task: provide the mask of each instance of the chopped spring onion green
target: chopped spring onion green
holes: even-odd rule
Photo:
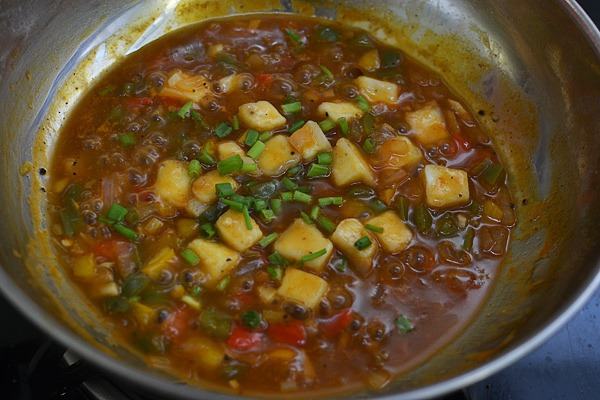
[[[211,166],[215,164],[215,161],[208,151],[204,150],[200,153],[200,154],[198,158],[199,161],[204,164],[208,166]]]
[[[310,225],[315,223],[310,219],[310,218],[308,214],[307,214],[303,211],[301,211],[301,215],[305,222]]]
[[[362,120],[362,127],[363,133],[365,136],[369,136],[373,134],[376,121],[375,122],[375,117],[370,113],[366,113],[368,114],[365,114]]]
[[[265,248],[277,239],[279,235],[275,232],[272,233],[262,238],[258,243],[259,246],[263,248]]]
[[[298,185],[292,181],[292,180],[287,177],[285,177],[282,179],[282,183],[287,189],[292,190],[294,190],[298,188]]]
[[[259,135],[259,140],[263,142],[269,139],[271,136],[272,135],[271,132],[267,131],[263,132]]]
[[[293,177],[294,176],[295,176],[302,170],[302,166],[298,165],[296,165],[288,170],[288,175]]]
[[[220,62],[231,65],[235,66],[239,66],[239,61],[234,57],[228,54],[222,53],[218,53],[217,56],[217,61]]]
[[[255,160],[261,155],[264,150],[265,150],[266,146],[262,141],[257,141],[247,153],[248,156]]]
[[[115,88],[111,85],[109,85],[100,92],[100,95],[103,96],[104,96],[109,93],[113,91],[114,89]]]
[[[200,232],[200,236],[206,239],[210,239],[215,236],[217,232],[214,226],[210,223],[206,223],[201,226]]]
[[[370,104],[368,102],[362,95],[358,95],[355,100],[357,107],[366,113],[370,112],[371,108]]]
[[[247,133],[246,137],[244,141],[244,144],[251,147],[252,146],[257,142],[259,137],[259,133],[256,130],[250,129]]]
[[[483,180],[492,185],[496,185],[504,169],[501,165],[491,162],[484,170],[481,176]]]
[[[415,208],[413,215],[413,221],[419,231],[424,232],[428,232],[432,225],[432,217],[429,211],[426,206],[421,204]]]
[[[181,301],[194,308],[198,310],[200,310],[201,306],[200,302],[196,299],[187,294],[186,294],[181,297]]]
[[[282,192],[281,195],[281,200],[284,201],[292,201],[293,199],[293,193],[291,192]]]
[[[414,326],[406,316],[402,315],[395,320],[395,322],[396,326],[400,332],[401,334],[405,334],[410,331],[414,329]]]
[[[342,117],[338,119],[338,123],[340,127],[342,134],[346,136],[349,134],[349,127],[347,121],[345,117]]]
[[[317,156],[317,158],[318,164],[325,165],[330,165],[332,162],[332,153],[319,153]]]
[[[376,141],[372,138],[367,138],[364,143],[363,146],[365,153],[369,154],[373,153],[373,152],[377,146],[377,145]]]
[[[232,126],[234,130],[238,130],[240,127],[239,123],[239,119],[238,119],[237,115],[234,115],[232,119]]]
[[[197,265],[200,261],[200,259],[196,253],[192,250],[190,249],[186,249],[181,253],[181,257],[189,264],[193,266]]]
[[[354,243],[354,246],[360,251],[364,250],[372,244],[371,240],[366,236],[363,236]]]
[[[139,236],[136,232],[125,226],[121,224],[113,224],[113,229],[127,238],[133,241],[138,240]]]
[[[180,118],[184,118],[186,115],[190,110],[193,104],[193,102],[192,101],[188,101],[181,107],[177,113],[177,114]]]
[[[478,214],[483,210],[483,206],[478,201],[474,200],[473,200],[471,204],[469,205],[468,210],[473,214]]]
[[[267,258],[268,261],[275,265],[282,265],[284,264],[284,260],[278,252],[275,252],[270,255]]]
[[[226,182],[224,183],[219,183],[215,185],[215,189],[217,197],[229,197],[235,194],[235,192],[230,182]]]
[[[321,177],[325,176],[329,173],[329,169],[327,166],[319,164],[313,163],[310,167],[307,174],[307,177],[311,178],[316,177]]]
[[[194,119],[198,121],[201,121],[202,119],[199,113],[194,110],[190,110],[190,116]]]
[[[252,222],[251,217],[250,219],[249,211],[247,206],[244,206],[242,211],[244,217],[245,223],[247,230],[251,230],[253,229]]]
[[[297,46],[302,46],[303,44],[303,43],[300,37],[292,30],[288,28],[289,29],[285,29],[285,32]]]
[[[344,272],[346,269],[348,264],[348,260],[347,257],[343,256],[340,258],[338,258],[333,261],[334,268],[338,271],[340,272]]]
[[[217,163],[217,169],[220,175],[223,176],[227,174],[231,173],[242,168],[244,163],[242,159],[239,154],[230,157]]]
[[[304,126],[305,122],[306,121],[300,120],[293,124],[288,130],[289,133],[291,134],[295,132]]]
[[[123,207],[116,203],[113,203],[109,209],[107,213],[107,218],[113,221],[119,222],[123,221],[124,218],[127,213],[127,209]]]
[[[471,251],[472,249],[475,231],[472,227],[469,227],[466,232],[463,241],[462,248],[466,251]]]
[[[216,289],[220,291],[224,291],[230,283],[231,281],[231,277],[229,276],[227,276],[220,280],[216,286]]]
[[[312,187],[309,185],[304,185],[302,186],[298,186],[297,190],[300,192],[304,193],[309,194],[312,192]]]
[[[297,101],[292,103],[282,105],[282,110],[287,114],[291,114],[299,112],[302,110],[302,106],[301,102]]]
[[[398,205],[398,212],[402,221],[407,221],[408,219],[409,207],[409,203],[407,198],[403,196],[399,198]]]
[[[375,226],[370,224],[366,224],[365,227],[365,228],[377,233],[383,233],[384,231],[384,229],[380,227]]]
[[[387,210],[387,206],[381,200],[377,199],[376,199],[369,204],[369,207],[374,211],[378,213],[385,212],[383,211]]]
[[[334,77],[333,73],[326,67],[324,65],[320,65],[320,69],[325,73],[325,75],[331,79],[335,78]]]
[[[242,168],[239,170],[242,172],[253,172],[258,170],[258,167],[256,163],[246,163],[248,164],[243,164]]]
[[[228,123],[224,122],[222,122],[214,129],[214,133],[217,137],[222,138],[223,138],[233,131],[233,129]]]
[[[312,196],[297,190],[293,192],[293,199],[304,203],[309,204],[312,200]]]
[[[193,179],[197,178],[200,174],[201,170],[201,166],[199,161],[195,159],[194,159],[190,161],[190,162],[188,170],[188,176]]]
[[[326,119],[322,121],[318,124],[324,133],[326,133],[330,131],[335,128],[336,125],[334,121],[329,118]]]
[[[319,214],[320,208],[319,206],[314,206],[311,211],[310,216],[310,218],[314,219],[318,219],[317,218]]]
[[[437,224],[437,231],[436,236],[437,238],[444,237],[450,237],[455,235],[458,231],[458,227],[451,215],[447,214],[440,219]]]
[[[283,272],[281,268],[277,266],[275,267],[269,265],[266,269],[268,274],[274,279],[277,280],[281,280],[282,278]]]
[[[239,212],[243,212],[245,205],[243,204],[235,201],[224,199],[221,200],[222,203],[227,205],[233,210]]]
[[[271,209],[272,209],[274,213],[279,213],[281,209],[282,205],[282,200],[280,199],[270,199],[270,201]]]
[[[242,322],[247,328],[252,329],[256,329],[261,324],[262,318],[260,313],[256,311],[246,311],[242,314],[241,319]]]
[[[253,198],[251,197],[246,197],[241,195],[235,194],[231,196],[231,200],[238,203],[250,208],[252,206],[253,202]]]
[[[129,277],[124,281],[121,293],[124,296],[130,298],[139,295],[143,290],[151,281],[149,277],[145,274],[139,273],[140,274],[133,275]]]
[[[273,210],[267,209],[265,209],[261,211],[261,214],[265,222],[269,222],[271,220],[275,218],[275,216]]]
[[[325,197],[323,198],[319,198],[318,201],[320,206],[336,205],[340,205],[344,202],[342,197]]]
[[[133,134],[129,133],[125,134],[118,135],[118,139],[121,146],[124,147],[129,147],[134,146],[138,143],[137,142]]]
[[[326,217],[321,215],[319,215],[317,219],[317,220],[319,224],[326,232],[330,234],[336,229],[337,225]]]
[[[68,208],[60,211],[61,222],[62,222],[66,235],[70,237],[85,226],[84,222],[81,215],[78,210],[74,210],[70,208]],[[113,221],[107,220],[111,226],[114,222]],[[101,222],[105,222],[100,220],[101,216],[97,219]]]
[[[255,211],[259,212],[267,208],[266,200],[258,198],[254,198],[253,200],[254,208]]]
[[[107,225],[112,226],[115,224],[115,221],[99,216],[98,218],[98,222],[103,223]],[[63,211],[62,213],[61,211],[61,218],[63,218]],[[70,236],[71,236],[73,232],[70,235],[67,231],[67,235]],[[63,219],[63,223],[64,223],[64,219]],[[69,226],[70,228],[70,225]]]
[[[324,248],[316,252],[301,257],[301,259],[303,262],[307,262],[313,260],[322,256],[326,254],[327,252],[328,251]]]

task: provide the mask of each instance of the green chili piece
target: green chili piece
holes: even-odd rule
[[[118,135],[118,140],[121,146],[124,147],[129,147],[134,146],[138,143],[137,142],[133,134],[129,133],[125,134],[122,134]]]
[[[315,34],[317,38],[322,41],[337,42],[341,40],[341,33],[336,29],[330,27],[318,26],[315,30]]]
[[[405,334],[410,331],[414,329],[414,325],[411,322],[406,316],[402,315],[401,314],[395,321],[396,326],[401,334]]]
[[[437,231],[436,236],[437,238],[444,237],[450,237],[455,235],[458,231],[458,227],[451,215],[447,214],[440,219],[437,224]]]
[[[483,172],[492,162],[490,158],[486,158],[479,164],[471,170],[471,174],[475,176],[476,176]]]
[[[291,134],[295,132],[304,126],[305,122],[306,121],[300,120],[299,120],[291,126],[288,130],[289,133]]]
[[[232,323],[231,317],[227,314],[212,308],[208,308],[203,311],[199,320],[199,328],[211,336],[219,338],[227,338],[230,334]]]
[[[380,52],[381,66],[384,68],[397,67],[402,61],[402,56],[399,52],[389,49],[385,49]]]
[[[122,295],[129,298],[134,297],[140,294],[150,282],[150,278],[144,274],[139,273],[131,276],[124,281],[123,286],[121,292]]]
[[[424,233],[429,231],[432,225],[432,217],[429,211],[425,205],[421,204],[415,208],[413,215],[413,220],[418,230]]]
[[[217,55],[217,61],[220,62],[231,65],[236,66],[240,66],[239,62],[236,58],[231,55],[224,53],[220,53],[218,54]]]
[[[366,113],[362,119],[362,125],[363,135],[365,136],[369,136],[373,134],[376,121],[375,122],[375,117],[370,113]]]
[[[492,185],[496,185],[504,169],[501,165],[491,162],[484,170],[481,176],[483,180]]]
[[[409,210],[409,202],[407,198],[403,196],[399,198],[398,203],[398,212],[402,221],[406,221],[408,220]]]
[[[465,233],[462,246],[465,251],[471,251],[472,249],[474,238],[475,232],[473,228],[469,227]]]
[[[106,299],[105,304],[107,311],[112,312],[121,313],[129,311],[132,307],[132,302],[128,299],[124,297],[115,297]]]

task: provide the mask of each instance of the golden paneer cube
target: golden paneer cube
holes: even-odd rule
[[[376,253],[378,247],[377,242],[370,230],[367,230],[359,220],[354,218],[349,218],[340,222],[330,238],[338,250],[348,257],[353,264],[357,267],[360,273],[365,274],[371,270],[372,264],[372,260]],[[368,247],[360,250],[356,247],[355,242],[364,237],[368,237],[371,243]]]
[[[231,157],[236,155],[240,156],[244,164],[255,164],[256,162],[245,153],[241,146],[237,143],[233,141],[220,142],[217,148],[219,160],[223,160]],[[255,171],[248,172],[251,174],[256,175],[260,175],[261,173],[260,168]]]
[[[177,256],[173,248],[169,247],[163,247],[158,251],[146,262],[144,266],[141,270],[141,272],[149,276],[152,280],[156,281],[160,280],[163,271],[170,268],[171,265],[177,260]]]
[[[429,164],[425,166],[421,173],[421,175],[425,189],[425,202],[429,207],[442,208],[458,206],[467,204],[470,200],[468,175],[464,170],[452,169],[442,166]]]
[[[216,282],[222,278],[233,268],[237,265],[240,259],[239,253],[223,244],[198,238],[188,244],[188,249],[192,250],[200,259],[199,268],[209,276],[211,280]]]
[[[315,275],[292,267],[287,268],[283,277],[281,286],[277,289],[277,294],[287,299],[298,302],[310,308],[315,308],[319,303],[322,297],[326,292],[328,288],[328,283],[323,279]]]
[[[247,127],[256,130],[260,132],[269,131],[282,126],[286,124],[287,120],[283,117],[273,105],[267,101],[259,101],[255,103],[247,103],[240,106],[238,116],[241,122]]]
[[[362,182],[372,187],[376,187],[375,175],[366,161],[360,149],[349,140],[345,138],[340,138],[333,149],[332,158],[333,158],[331,174],[335,184],[338,186],[345,186],[357,182]]]
[[[423,158],[423,154],[419,147],[414,145],[408,137],[402,136],[398,136],[387,140],[378,147],[373,157],[377,164],[382,167],[398,169],[412,165],[422,160]]]
[[[449,135],[445,123],[441,109],[435,100],[432,100],[416,111],[407,112],[405,118],[415,136],[420,143],[426,146],[431,146],[436,145],[449,138]]]
[[[363,111],[351,102],[340,102],[336,103],[330,102],[324,102],[318,106],[318,110],[319,114],[325,117],[330,117],[333,121],[337,122],[339,118],[345,117],[347,121],[355,118],[359,118],[365,113]]]
[[[167,160],[160,163],[155,186],[155,190],[159,198],[167,203],[176,207],[185,208],[190,197],[191,182],[188,173],[189,165],[187,162],[174,160]]]
[[[223,183],[230,183],[235,192],[239,187],[238,182],[229,175],[222,176],[215,170],[202,175],[196,179],[192,185],[192,193],[197,200],[205,204],[210,204],[216,200],[217,200],[216,191],[216,185]]]
[[[368,100],[372,102],[395,103],[398,99],[400,90],[398,85],[394,83],[380,80],[364,76],[361,76],[355,79],[355,83],[358,87],[361,94]]]
[[[327,152],[331,151],[332,147],[327,138],[318,124],[312,121],[308,121],[304,126],[292,134],[288,139],[289,143],[300,153],[305,161],[309,161],[316,158],[318,153]]]
[[[301,161],[301,157],[298,151],[291,146],[286,136],[282,135],[276,135],[265,142],[265,148],[261,155],[258,157],[257,162],[260,169],[266,176],[274,176],[282,174],[290,168],[296,165]]]
[[[211,86],[210,81],[204,75],[193,75],[177,69],[169,78],[160,90],[159,95],[169,97],[180,99],[186,101],[190,100],[197,104],[203,97],[211,94],[210,88]]]
[[[225,358],[225,352],[222,346],[217,344],[208,338],[194,335],[178,346],[177,350],[181,353],[183,357],[188,359],[198,366],[212,370],[213,370],[220,366]]]
[[[382,233],[374,232],[384,250],[390,253],[396,253],[405,249],[409,244],[413,238],[413,234],[411,230],[400,218],[395,212],[390,210],[374,217],[368,220],[368,224],[384,229]]]
[[[361,68],[367,71],[374,71],[380,68],[380,59],[379,55],[378,50],[374,49],[369,51],[362,55],[358,62]]]
[[[322,271],[325,267],[329,259],[333,252],[333,245],[329,239],[325,238],[315,226],[307,224],[302,218],[298,218],[280,235],[274,245],[274,249],[284,258],[295,262],[299,261],[302,257],[325,249],[326,253],[318,258],[305,262],[304,266],[312,269],[316,271]]]
[[[230,209],[222,215],[219,218],[215,224],[219,234],[219,238],[223,240],[227,244],[239,252],[243,252],[258,242],[263,236],[261,229],[251,216],[250,219],[252,228],[251,230],[247,229],[244,214]]]

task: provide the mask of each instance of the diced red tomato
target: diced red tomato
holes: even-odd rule
[[[258,76],[256,80],[256,84],[259,86],[263,86],[267,84],[272,78],[273,77],[269,74],[265,74]]]
[[[250,294],[243,292],[239,292],[241,293],[238,293],[234,296],[239,308],[243,310],[248,308],[254,303],[254,299]]]
[[[127,110],[131,110],[144,107],[152,104],[153,103],[153,99],[149,97],[145,97],[143,98],[125,98],[123,101],[123,105]]]
[[[276,342],[286,344],[293,346],[301,346],[305,344],[306,340],[306,331],[301,321],[296,321],[298,322],[269,324],[266,331],[270,339]]]
[[[262,333],[258,332],[249,331],[237,325],[234,325],[230,336],[226,344],[231,348],[242,351],[252,350],[260,345],[262,341]]]
[[[351,323],[353,319],[353,311],[349,308],[339,313],[332,316],[326,319],[323,319],[319,321],[320,330],[326,337],[331,338],[335,337],[337,335]]]
[[[181,100],[174,98],[165,96],[161,96],[161,101],[165,106],[170,107],[176,107],[178,108],[182,106],[183,104]]]
[[[170,312],[165,320],[161,323],[161,332],[172,342],[176,342],[185,336],[185,334],[193,329],[191,321],[193,320],[192,316],[193,312],[191,308],[190,308],[185,305],[183,305]]]
[[[118,254],[117,251],[117,247],[115,246],[116,240],[112,239],[107,239],[96,243],[93,248],[95,253],[99,256],[104,257],[110,260],[115,260]]]

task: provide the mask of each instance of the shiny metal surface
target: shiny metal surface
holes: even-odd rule
[[[464,333],[427,363],[400,377],[380,393],[366,392],[355,394],[354,398],[425,398],[444,394],[480,380],[515,361],[550,337],[585,303],[599,286],[600,163],[596,154],[600,144],[600,34],[573,1],[467,0],[386,0],[372,6],[370,2],[351,1],[336,9],[336,2],[315,2],[315,14],[374,28],[379,37],[402,44],[412,56],[422,60],[441,73],[458,94],[486,115],[479,121],[493,133],[497,144],[504,149],[503,160],[515,174],[512,182],[520,221],[507,261],[483,309]],[[44,238],[37,229],[45,229],[43,196],[37,201],[47,177],[38,174],[50,154],[61,122],[80,94],[107,66],[166,31],[204,17],[259,10],[253,2],[130,1],[88,2],[4,1],[0,6],[0,62],[0,164],[5,178],[0,182],[0,288],[10,300],[44,330],[118,378],[140,385],[150,392],[167,394],[171,397],[224,399],[232,396],[176,384],[175,379],[150,368],[124,348],[114,345],[94,315],[79,302],[77,293],[39,240],[31,244],[30,238]],[[263,11],[293,12],[295,4],[285,0],[280,3],[265,2]],[[22,177],[18,169],[29,160],[35,167]],[[360,8],[362,17],[343,11],[352,7]]]

